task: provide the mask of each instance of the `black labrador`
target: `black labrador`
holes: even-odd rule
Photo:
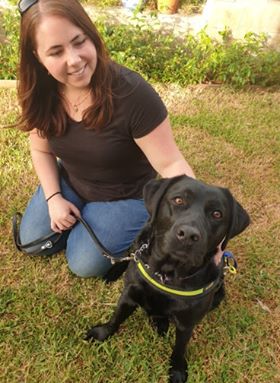
[[[243,231],[250,223],[249,215],[234,198],[228,189],[208,185],[200,181],[184,176],[150,181],[144,188],[144,199],[151,217],[136,241],[135,261],[130,262],[125,277],[125,285],[115,312],[109,322],[95,326],[88,331],[85,339],[103,341],[116,332],[123,321],[129,317],[138,306],[143,307],[160,334],[165,334],[171,321],[175,323],[176,329],[176,340],[170,360],[169,382],[176,383],[186,382],[188,377],[187,364],[184,356],[186,347],[195,326],[208,312],[218,306],[224,296],[223,265],[224,261],[215,257],[219,244],[224,250],[229,240]]]

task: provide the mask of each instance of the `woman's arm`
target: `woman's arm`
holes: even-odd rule
[[[175,142],[172,132],[169,120],[167,117],[162,123],[151,132],[144,136],[135,140],[136,143],[144,153],[155,170],[163,177],[168,178],[179,175],[185,174],[193,178],[195,178],[194,172],[179,150]]]
[[[45,194],[46,199],[55,193],[60,191],[60,187],[58,171],[57,162],[56,158],[49,148],[48,140],[43,138],[39,137],[36,131],[32,131],[29,136],[30,144],[30,150],[33,164],[41,185]]]
[[[80,216],[79,210],[69,201],[63,198],[62,194],[54,194],[60,191],[60,186],[59,175],[56,156],[52,152],[49,146],[48,140],[39,136],[36,130],[30,133],[30,148],[33,164],[46,198],[47,199],[53,195],[55,195],[47,201],[48,205],[51,222],[51,227],[53,231],[58,232],[69,229],[76,221],[75,216]]]
[[[195,178],[194,172],[184,158],[176,145],[168,118],[167,118],[156,128],[152,132],[141,138],[135,140],[135,141],[145,154],[151,164],[158,173],[163,177],[169,178],[178,175],[185,174],[193,178]],[[217,265],[221,262],[223,252],[220,244],[217,249],[214,260]]]

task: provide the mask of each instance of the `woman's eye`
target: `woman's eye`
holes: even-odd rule
[[[215,219],[221,219],[222,218],[222,214],[221,211],[217,210],[212,212],[212,217]]]
[[[76,41],[75,45],[78,46],[82,45],[86,40],[87,39],[83,39],[83,40]]]
[[[51,56],[58,56],[63,52],[61,51],[53,51],[55,52],[51,52],[50,55]]]
[[[184,203],[184,202],[183,198],[179,197],[175,197],[173,200],[176,205],[183,205]]]

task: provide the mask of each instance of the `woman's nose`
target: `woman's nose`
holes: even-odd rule
[[[67,62],[68,66],[72,66],[80,62],[81,60],[80,56],[77,51],[73,50],[75,49],[70,49],[67,53]]]

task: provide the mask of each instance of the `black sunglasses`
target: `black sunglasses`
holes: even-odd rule
[[[18,7],[19,11],[22,16],[30,7],[31,7],[36,3],[39,1],[37,0],[21,0],[20,2],[19,0]]]

